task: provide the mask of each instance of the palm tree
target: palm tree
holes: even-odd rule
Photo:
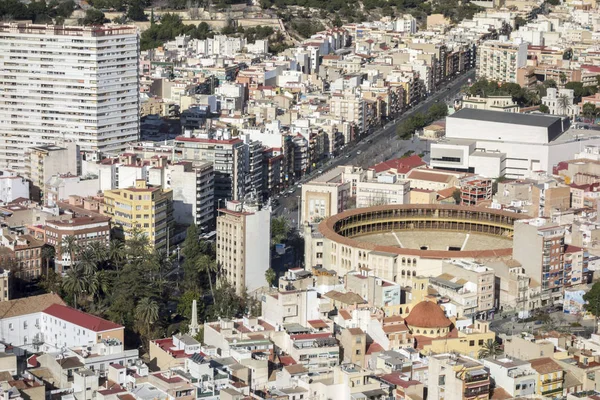
[[[77,265],[83,269],[85,275],[90,276],[94,274],[97,270],[97,262],[96,257],[93,251],[90,247],[86,247],[79,252],[78,257],[78,261]]]
[[[96,265],[104,263],[108,257],[108,249],[104,241],[93,241],[88,244],[87,247],[93,255]]]
[[[216,262],[210,255],[204,254],[200,254],[197,259],[196,264],[197,271],[201,273],[206,273],[208,280],[212,298],[214,299],[214,292],[212,284],[212,274],[217,272],[217,267]]]
[[[150,334],[150,329],[153,324],[158,320],[159,314],[159,307],[157,302],[148,297],[145,297],[140,300],[137,305],[135,311],[135,316],[138,321],[143,324],[147,327],[147,334]]]
[[[571,105],[571,101],[568,95],[564,94],[561,94],[557,99],[557,104],[559,108],[562,112],[564,114],[568,107]]]
[[[502,350],[499,343],[494,340],[489,339],[484,345],[483,345],[479,351],[478,356],[479,354],[479,358],[484,358],[493,357],[501,354]]]
[[[62,282],[63,289],[68,293],[73,296],[73,304],[74,308],[77,308],[77,295],[84,292],[87,288],[87,284],[88,278],[84,272],[84,269],[78,265],[68,270]]]
[[[565,73],[561,71],[559,74],[559,79],[562,85],[564,85],[566,83],[567,79],[567,77]]]
[[[49,245],[45,245],[42,247],[41,254],[44,261],[45,259],[45,264],[46,266],[45,271],[43,275],[47,275],[49,271],[50,267],[51,260],[53,260],[56,254],[55,248]]]
[[[585,103],[582,108],[582,112],[584,116],[591,120],[596,114],[599,111],[593,103]]]
[[[274,283],[276,278],[276,274],[274,270],[271,268],[270,268],[266,270],[265,274],[265,278],[267,282],[270,287],[273,286]]]
[[[64,252],[69,253],[70,259],[70,266],[72,267],[74,266],[75,254],[78,250],[78,245],[76,237],[72,235],[62,237],[62,241],[60,245],[60,249],[61,257]]]
[[[114,239],[110,241],[108,251],[108,255],[111,262],[116,268],[118,270],[121,263],[125,258],[125,246],[123,242],[119,240]]]

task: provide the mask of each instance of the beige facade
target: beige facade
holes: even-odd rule
[[[343,182],[342,177],[342,172],[343,166],[328,172],[311,181],[302,185],[301,210],[301,223],[312,222],[317,222],[323,219],[339,213],[346,209],[348,198],[350,194],[350,182]]]
[[[519,112],[519,106],[512,100],[512,96],[490,96],[486,97],[474,96],[467,96],[462,99],[462,108],[470,108],[495,111],[510,112]]]
[[[227,280],[240,295],[247,290],[252,291],[261,287],[266,286],[265,273],[270,266],[270,211],[266,209],[260,210],[255,206],[248,206],[236,201],[228,201],[226,208],[219,209],[217,220],[216,238],[217,246],[216,254],[217,262],[222,268],[222,279]]]
[[[517,83],[517,70],[526,65],[527,59],[527,42],[516,44],[511,42],[495,41],[485,41],[478,48],[476,73],[478,78],[484,78],[501,82]]]
[[[44,198],[44,188],[46,183],[52,176],[62,174],[70,174],[76,176],[81,175],[81,161],[79,151],[79,147],[76,143],[68,142],[61,146],[52,145],[48,146],[34,147],[28,150],[28,159],[25,168],[25,174],[27,178],[31,180],[31,198],[35,201],[42,201]]]
[[[341,362],[346,363],[350,363],[363,366],[366,350],[366,333],[359,328],[350,328],[342,330],[340,337],[339,338],[341,350]]]

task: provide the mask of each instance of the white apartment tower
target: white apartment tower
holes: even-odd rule
[[[137,140],[139,135],[139,87],[138,64],[139,42],[137,28],[130,26],[108,26],[86,27],[41,25],[18,23],[0,23],[0,167],[24,171],[26,163],[25,156],[27,147],[51,145],[68,141],[75,141],[84,152],[117,152],[125,149],[126,143]]]

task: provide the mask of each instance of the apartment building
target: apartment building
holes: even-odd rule
[[[7,269],[0,269],[0,302],[4,302],[10,300],[11,296],[11,284],[10,271]]]
[[[16,232],[9,232],[7,228],[4,228],[1,233],[0,240],[0,259],[5,268],[13,268],[15,271],[15,276],[26,281],[38,278],[42,275],[42,256],[41,252],[44,242],[35,238],[31,235],[27,234],[23,235]]]
[[[168,250],[171,230],[173,223],[173,193],[171,189],[164,189],[147,185],[146,180],[137,180],[135,186],[126,189],[110,190],[104,192],[105,201],[104,206],[104,214],[112,218],[112,225],[116,236],[123,239],[129,239],[134,231],[138,231],[145,235],[148,239],[150,246],[156,249]]]
[[[260,209],[256,206],[241,203],[234,200],[226,202],[226,208],[218,209],[216,236],[216,255],[217,263],[222,267],[222,278],[228,281],[236,290],[239,294],[243,294],[245,290],[252,291],[266,285],[265,273],[270,267],[270,209]]]
[[[553,300],[562,299],[562,291],[565,286],[565,238],[566,230],[564,226],[557,225],[546,219],[538,218],[534,219],[516,221],[514,226],[513,255],[514,259],[521,263],[526,274],[540,283],[542,291],[550,294]]]
[[[399,284],[392,282],[373,276],[367,276],[366,271],[359,273],[350,273],[346,275],[346,290],[350,292],[356,293],[368,301],[368,303],[376,307],[384,307],[393,306],[401,304],[401,288]]]
[[[5,171],[0,170],[0,203],[7,204],[12,202],[19,198],[30,199],[30,186],[28,181],[14,171],[4,170]]]
[[[41,202],[45,196],[44,192],[45,184],[52,176],[69,173],[75,176],[81,175],[81,167],[80,146],[73,142],[70,142],[60,146],[56,145],[40,146],[33,147],[29,149],[27,154],[28,158],[25,167],[25,175],[31,182],[31,200]]]
[[[509,396],[517,398],[522,397],[526,398],[534,395],[536,391],[537,372],[532,367],[530,362],[525,361],[515,358],[488,358],[483,360],[483,364],[487,368],[494,379],[496,386],[502,388]]]
[[[175,138],[175,148],[181,150],[183,160],[194,161],[203,161],[213,163],[214,175],[214,197],[217,202],[231,200],[241,200],[245,194],[245,167],[244,144],[240,138],[232,137],[229,131],[221,131],[214,133],[197,133],[193,138],[191,133]]]
[[[98,242],[107,247],[110,240],[110,218],[106,216],[98,216],[76,216],[70,219],[64,220],[54,220],[46,221],[45,229],[45,243],[54,247],[56,251],[55,258],[55,269],[57,273],[61,273],[72,266],[77,260],[77,252],[72,254],[66,251],[62,251],[62,245],[66,237],[73,237],[77,246],[82,248],[93,242]],[[73,255],[75,260],[70,260]]]
[[[565,381],[566,373],[560,365],[560,364],[550,357],[543,357],[531,360],[530,359],[531,367],[537,372],[536,391],[535,395],[546,397],[562,397]]]
[[[443,274],[435,278],[431,278],[431,283],[438,291],[442,296],[446,296],[458,304],[463,313],[460,317],[468,317],[478,319],[487,319],[493,316],[495,304],[495,277],[493,269],[474,262],[456,260],[442,263],[442,270]]]
[[[363,207],[368,207],[377,205],[398,204],[410,204],[410,181],[398,179],[396,174],[389,172],[380,173],[375,177],[375,170],[368,170],[364,179],[356,183],[356,205],[358,208]]]
[[[114,152],[123,150],[128,142],[137,140],[139,135],[139,69],[138,64],[139,42],[137,27],[129,26],[60,26],[17,23],[1,23],[0,28],[0,53],[4,59],[0,66],[0,92],[4,93],[0,101],[0,167],[25,172],[26,160],[25,154],[30,147],[53,145],[59,141],[75,141],[84,152]]]
[[[365,131],[366,123],[366,101],[353,94],[334,94],[330,100],[330,114],[335,117],[353,123],[357,127],[357,131],[361,132]]]
[[[485,202],[491,202],[492,196],[492,180],[478,177],[469,179],[469,178],[462,181],[460,186],[461,196],[461,205],[470,206],[477,206]]]
[[[482,363],[474,359],[464,356],[458,356],[454,354],[445,353],[429,356],[429,363],[428,374],[430,378],[429,386],[429,397],[436,399],[486,400],[490,399],[490,378],[489,373]]]
[[[302,185],[301,210],[300,223],[309,222],[315,222],[336,214],[345,210],[347,206],[348,199],[350,195],[351,182],[345,182],[343,178],[344,167],[339,167],[335,169],[327,172]]]
[[[476,72],[477,78],[486,78],[489,80],[494,80],[500,82],[517,83],[517,70],[526,66],[527,60],[527,42],[516,43],[504,41],[491,40],[482,42],[478,48],[478,53],[476,63]]]
[[[214,168],[212,163],[199,161],[195,162],[183,161],[176,164],[153,168],[148,171],[148,183],[173,190],[173,218],[176,223],[186,225],[195,224],[203,230],[208,230],[214,227],[214,189]]]

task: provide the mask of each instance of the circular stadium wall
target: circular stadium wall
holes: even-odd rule
[[[412,277],[441,275],[442,260],[470,260],[512,256],[513,227],[515,220],[525,218],[515,213],[484,208],[443,205],[413,205],[386,205],[348,210],[323,220],[318,226],[318,232],[314,232],[308,240],[310,261],[313,265],[321,264],[324,268],[335,270],[341,277],[348,272],[368,268],[377,276],[406,285],[412,285]]]

